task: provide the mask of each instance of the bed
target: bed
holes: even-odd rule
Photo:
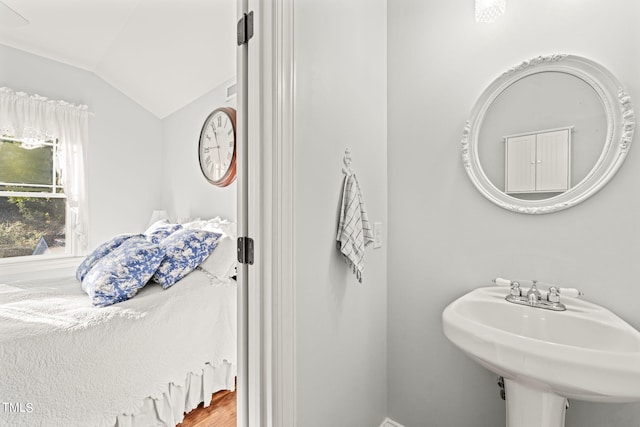
[[[183,415],[201,402],[209,403],[213,392],[235,389],[236,361],[236,284],[233,278],[216,276],[205,270],[195,269],[168,289],[151,282],[137,292],[134,298],[105,307],[94,307],[74,275],[81,259],[73,259],[30,273],[28,277],[0,273],[0,426],[99,426],[111,427],[148,426],[174,426],[183,419]]]

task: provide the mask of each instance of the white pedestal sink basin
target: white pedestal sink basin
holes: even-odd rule
[[[476,289],[454,301],[443,311],[443,327],[446,337],[478,363],[505,379],[507,411],[507,427],[564,427],[566,398],[602,402],[625,402],[640,401],[640,333],[613,313],[598,305],[580,299],[564,297],[562,301],[567,307],[567,311],[557,312],[505,302],[509,289],[495,287]]]

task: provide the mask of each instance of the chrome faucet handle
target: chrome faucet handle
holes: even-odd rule
[[[560,301],[560,289],[554,286],[550,286],[549,291],[547,296],[547,300],[552,303],[559,303]]]
[[[520,283],[516,281],[512,281],[511,284],[511,286],[510,295],[520,297],[521,295]]]

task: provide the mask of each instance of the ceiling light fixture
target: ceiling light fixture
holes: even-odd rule
[[[506,0],[475,0],[475,17],[477,22],[490,23],[494,22],[498,18],[504,14],[506,5]]]

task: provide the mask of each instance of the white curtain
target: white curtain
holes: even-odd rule
[[[72,234],[66,237],[66,245],[73,255],[83,255],[87,249],[88,207],[85,180],[86,149],[88,137],[88,107],[84,105],[76,105],[63,101],[50,99],[37,95],[31,95],[0,86],[0,134],[13,136],[17,138],[31,138],[39,140],[59,139],[59,161],[62,173],[62,180],[68,204],[67,218]]]

